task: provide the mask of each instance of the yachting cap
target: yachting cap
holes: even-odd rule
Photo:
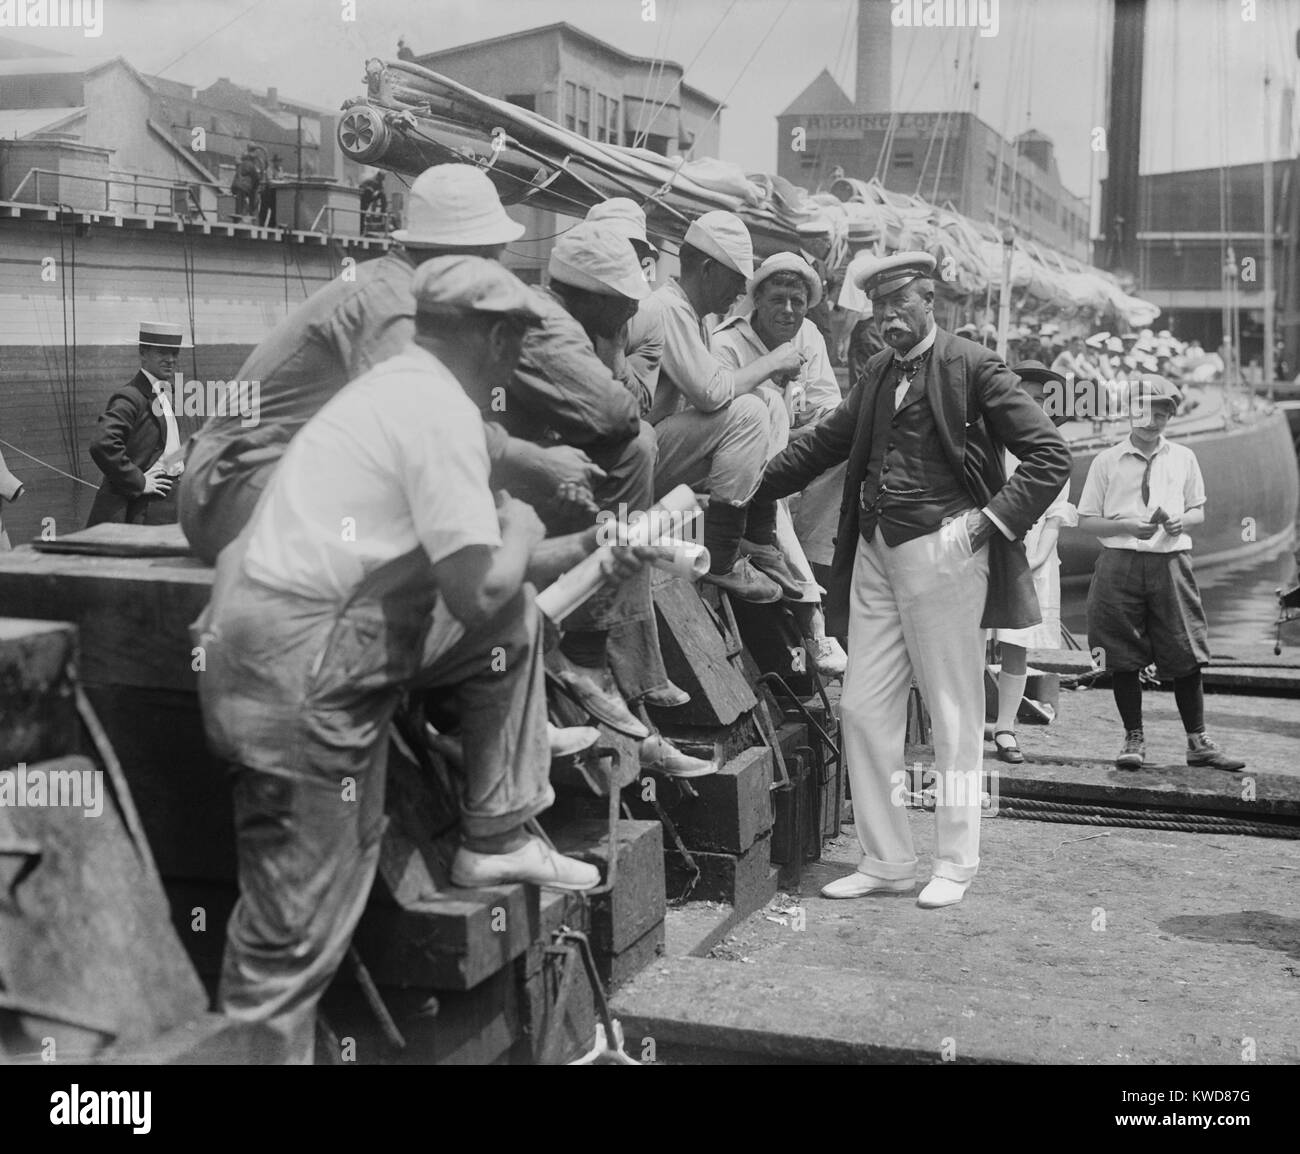
[[[702,215],[690,223],[683,241],[749,280],[754,276],[752,240],[748,229],[742,220],[734,214],[723,210],[715,210]]]
[[[549,258],[548,273],[554,279],[574,287],[604,295],[620,296],[639,301],[648,296],[650,292],[635,254],[624,235],[603,223],[595,223],[584,221],[572,227],[558,239]]]
[[[184,347],[184,337],[182,325],[148,321],[140,321],[138,344],[151,347],[179,349]]]
[[[808,308],[814,308],[821,300],[823,293],[821,279],[809,263],[796,253],[782,252],[773,255],[764,260],[749,281],[748,292],[752,298],[762,283],[775,274],[783,272],[793,272],[803,279],[808,289]]]
[[[507,216],[492,181],[477,166],[465,164],[443,164],[426,169],[412,184],[407,200],[406,227],[392,233],[393,238],[404,245],[416,247],[470,247],[506,244],[524,235],[525,227]]]
[[[417,314],[441,316],[475,313],[514,317],[530,325],[540,324],[542,320],[533,291],[498,262],[470,255],[444,255],[423,263],[417,268],[412,284]]]
[[[614,197],[593,206],[588,212],[585,219],[592,223],[599,223],[623,235],[627,240],[642,243],[657,254],[658,250],[648,238],[645,212],[632,199],[624,197]]]
[[[1012,371],[1023,380],[1038,385],[1044,385],[1050,381],[1064,385],[1068,382],[1063,375],[1054,371],[1042,362],[1037,360],[1029,360],[1019,363],[1012,367]]]
[[[1139,396],[1148,403],[1166,403],[1175,409],[1181,403],[1182,397],[1181,393],[1175,385],[1165,377],[1150,373],[1144,373],[1138,378],[1137,385]]]
[[[933,274],[936,263],[934,256],[924,251],[911,251],[884,258],[877,258],[863,264],[854,277],[855,284],[870,297],[887,296],[904,287],[919,277],[927,277]]]

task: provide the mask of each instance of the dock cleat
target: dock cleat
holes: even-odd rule
[[[1244,761],[1227,756],[1215,742],[1203,733],[1188,734],[1188,748],[1186,758],[1187,766],[1211,768],[1231,772],[1236,772],[1245,769]]]
[[[1115,762],[1117,768],[1129,770],[1136,770],[1141,768],[1145,759],[1145,748],[1143,730],[1126,731],[1124,745]]]

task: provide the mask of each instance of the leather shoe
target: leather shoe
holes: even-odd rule
[[[692,697],[689,693],[669,681],[665,686],[650,691],[642,696],[641,700],[645,705],[663,709],[680,707],[690,703]]]
[[[821,889],[821,896],[833,899],[844,899],[862,897],[874,893],[908,893],[915,889],[916,883],[915,879],[881,879],[855,870],[855,872],[831,882]]]
[[[958,882],[948,878],[934,876],[923,889],[917,900],[917,905],[922,908],[939,908],[955,904],[961,901],[970,883],[966,882]]]
[[[576,891],[589,890],[600,883],[600,871],[594,866],[560,854],[536,837],[531,837],[524,845],[511,853],[485,854],[459,847],[453,860],[451,878],[454,885],[466,888],[474,888],[515,883],[535,884],[543,888]]]
[[[617,693],[601,687],[591,675],[571,669],[562,669],[555,675],[580,705],[594,718],[619,733],[641,741],[650,735],[650,730],[630,712],[626,704]]]
[[[1018,745],[1015,733],[1011,731],[994,731],[993,740],[997,753],[998,758],[1004,762],[1012,764],[1019,764],[1024,762],[1023,754]],[[1009,745],[998,741],[999,736],[1010,738]]]
[[[599,730],[591,726],[559,727],[547,722],[547,732],[550,755],[553,760],[572,756],[593,746],[599,739]]]
[[[760,545],[742,539],[740,546],[740,555],[748,557],[752,565],[763,574],[771,578],[781,589],[784,596],[801,601],[805,591],[803,584],[790,567],[784,555],[776,545]]]
[[[641,768],[658,770],[671,777],[682,778],[693,778],[716,773],[718,769],[717,762],[690,756],[673,746],[669,740],[656,732],[642,742],[640,753]]]
[[[724,573],[708,573],[700,580],[710,583],[751,603],[764,604],[780,601],[782,594],[781,586],[759,571],[744,557],[739,557],[730,570]]]

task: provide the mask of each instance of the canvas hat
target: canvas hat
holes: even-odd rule
[[[737,215],[723,210],[716,210],[704,214],[692,222],[685,233],[684,243],[688,244],[749,280],[754,276],[753,248],[749,230]]]
[[[182,325],[150,321],[141,321],[139,327],[139,338],[137,344],[154,347],[179,349],[186,346]]]
[[[875,258],[869,261],[865,261],[854,276],[854,284],[869,296],[886,296],[902,288],[919,277],[932,275],[936,264],[934,256],[923,251],[911,251],[884,258]]]
[[[657,254],[658,250],[648,238],[645,212],[632,199],[624,197],[614,197],[593,206],[588,212],[585,219],[589,222],[602,224],[626,237],[627,240],[641,243]]]
[[[639,301],[648,296],[650,292],[635,254],[625,236],[605,224],[584,221],[571,228],[558,239],[549,258],[548,272],[553,279],[578,288],[605,295],[620,296]]]
[[[821,300],[823,293],[821,280],[811,265],[799,255],[789,252],[781,252],[769,257],[763,261],[750,280],[747,290],[752,298],[758,288],[766,279],[779,272],[793,272],[803,278],[808,287],[808,308],[814,308]]]
[[[531,325],[541,324],[542,318],[533,291],[497,261],[469,255],[444,255],[423,263],[417,268],[412,284],[417,314],[442,315],[470,312],[513,316]]]
[[[412,184],[407,200],[406,227],[392,233],[393,239],[405,245],[419,247],[465,247],[507,244],[523,235],[526,228],[506,215],[492,181],[477,166],[464,164],[443,164],[426,169]]]
[[[1108,352],[1117,353],[1124,353],[1124,345],[1121,337],[1110,337],[1106,342],[1105,346]]]
[[[1107,342],[1110,338],[1109,331],[1100,331],[1085,339],[1085,345],[1090,348],[1099,349],[1106,347]]]

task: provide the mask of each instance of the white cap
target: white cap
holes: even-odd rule
[[[752,239],[744,222],[734,214],[720,209],[704,214],[691,223],[686,232],[684,242],[745,277],[747,281],[754,276]]]
[[[624,197],[614,197],[593,206],[586,215],[586,221],[600,224],[623,235],[627,240],[641,243],[657,253],[657,248],[648,239],[645,213],[632,199]]]
[[[413,183],[408,198],[406,228],[393,232],[393,239],[410,246],[447,247],[469,247],[505,244],[521,237],[526,228],[506,215],[492,181],[476,166],[464,164],[444,164],[426,169]]]
[[[557,240],[548,262],[548,272],[553,279],[578,288],[606,295],[620,296],[639,301],[648,296],[650,292],[635,254],[626,237],[605,224],[584,221],[572,227]]]
[[[774,274],[782,272],[794,272],[803,279],[808,289],[808,308],[815,308],[821,299],[823,290],[820,277],[806,260],[797,254],[788,251],[775,254],[764,260],[749,281],[748,292],[752,298],[761,284]]]

